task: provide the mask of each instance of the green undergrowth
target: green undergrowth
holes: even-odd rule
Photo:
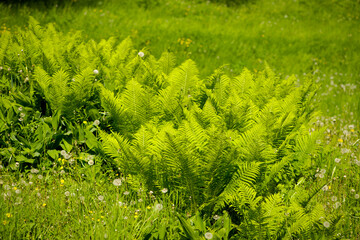
[[[34,17],[42,24],[55,23],[55,28],[63,32],[82,31],[87,40],[93,39],[97,42],[115,36],[118,43],[130,35],[136,49],[147,47],[156,58],[160,58],[162,53],[168,50],[176,55],[177,65],[190,58],[196,62],[203,78],[209,75],[220,66],[228,64],[224,70],[228,75],[235,76],[239,75],[245,67],[255,72],[262,70],[265,61],[282,77],[295,74],[300,82],[304,74],[312,73],[316,75],[315,79],[322,85],[318,99],[322,112],[328,116],[342,114],[345,119],[351,112],[359,118],[359,70],[358,66],[360,49],[359,20],[360,5],[358,1],[301,1],[268,0],[236,1],[167,1],[163,0],[153,1],[142,0],[136,1],[66,1],[61,4],[51,1],[45,6],[41,4],[1,4],[0,16],[2,20],[2,30],[16,31],[17,27],[26,27],[29,15]],[[228,3],[231,7],[220,3]]]
[[[322,117],[318,111],[316,97],[319,87],[313,74],[305,75],[299,84],[296,76],[283,77],[276,75],[266,63],[260,71],[253,72],[245,68],[239,75],[230,76],[222,66],[206,77],[201,76],[195,61],[188,59],[177,66],[176,54],[166,51],[157,59],[145,48],[137,51],[130,37],[119,42],[113,38],[99,41],[85,40],[82,33],[65,33],[57,31],[53,24],[42,26],[32,17],[28,26],[13,33],[6,31],[1,34],[0,57],[1,96],[0,101],[0,147],[1,223],[0,234],[5,238],[44,238],[199,239],[265,239],[354,238],[358,232],[359,186],[359,135],[355,115],[346,119]]]

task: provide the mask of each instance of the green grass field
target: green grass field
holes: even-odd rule
[[[360,2],[356,0],[306,1],[302,0],[196,1],[185,0],[89,1],[74,0],[57,3],[0,3],[0,76],[1,80],[0,151],[0,239],[275,239],[360,239],[360,152],[359,148],[360,92]],[[66,108],[66,98],[78,99],[76,93],[65,95],[74,89],[71,79],[75,82],[84,78],[83,89],[91,85],[91,90],[84,90],[81,105]],[[232,95],[232,86],[240,86],[239,79],[252,79],[243,85],[250,96]],[[193,77],[183,86],[187,93],[177,93],[176,82],[185,72]],[[66,75],[63,93],[50,92],[57,87],[58,73]],[[231,147],[219,150],[217,160],[212,163],[207,153],[224,145]],[[172,96],[178,94],[183,109],[170,107]],[[45,52],[38,55],[33,49],[46,49],[54,59],[49,58]],[[213,168],[191,165],[199,159]],[[5,48],[8,35],[11,40],[11,48]],[[28,24],[32,16],[40,25]],[[195,181],[187,171],[193,166]],[[294,93],[294,98],[285,98],[287,91]],[[174,170],[176,161],[180,162],[179,171]],[[139,137],[142,133],[145,140],[141,146]],[[134,44],[128,47],[127,36]],[[152,101],[162,106],[157,110]],[[114,57],[119,51],[122,55],[118,59]],[[309,94],[305,88],[310,81]],[[177,156],[174,164],[170,156]],[[64,113],[70,108],[72,115]],[[242,140],[232,143],[232,138]],[[141,99],[137,106],[134,99]],[[252,77],[244,70],[249,69]]]
[[[161,53],[168,50],[175,53],[178,65],[189,57],[197,62],[202,76],[207,76],[220,66],[227,64],[228,70],[236,75],[245,67],[255,71],[263,69],[265,60],[278,74],[285,76],[295,74],[301,79],[304,74],[316,73],[315,77],[322,85],[323,95],[319,98],[325,115],[344,114],[343,109],[357,114],[359,110],[359,96],[352,86],[358,84],[360,73],[358,65],[360,48],[360,30],[356,27],[360,21],[358,1],[267,1],[263,1],[251,1],[232,7],[201,1],[161,1],[157,4],[151,1],[146,5],[133,1],[104,1],[94,2],[89,6],[85,3],[68,3],[63,7],[52,7],[48,9],[29,7],[4,6],[0,14],[4,28],[26,27],[30,14],[43,24],[52,22],[56,23],[56,28],[64,32],[80,30],[86,38],[98,41],[114,37],[119,41],[130,36],[138,49],[147,48],[156,57],[160,57]],[[342,89],[341,85],[351,84]]]

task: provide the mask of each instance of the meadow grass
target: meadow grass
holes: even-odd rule
[[[314,171],[304,173],[307,188],[325,181],[325,185],[315,199],[323,205],[327,215],[335,218],[324,220],[318,236],[336,236],[340,239],[356,239],[360,237],[360,200],[359,173],[360,161],[359,140],[360,94],[359,90],[360,32],[359,24],[360,6],[359,1],[303,1],[267,0],[249,1],[234,7],[203,1],[158,1],[154,3],[146,1],[115,1],[68,2],[61,6],[44,7],[0,4],[1,30],[16,32],[18,27],[27,28],[28,16],[32,16],[42,24],[55,23],[56,29],[64,33],[80,30],[85,38],[97,41],[114,37],[119,41],[130,36],[138,50],[148,50],[158,59],[164,51],[174,52],[178,64],[189,58],[195,60],[202,76],[208,76],[216,69],[225,64],[225,70],[229,75],[236,76],[246,67],[255,72],[262,70],[266,61],[282,78],[295,73],[300,84],[308,74],[322,85],[316,99],[323,113],[314,128],[326,127],[320,143],[322,150],[314,165]],[[177,202],[180,197],[170,189],[154,193],[145,191],[130,178],[125,181],[118,170],[102,172],[103,159],[97,156],[92,164],[86,156],[71,163],[62,158],[53,164],[44,163],[36,169],[24,171],[17,169],[0,169],[1,198],[0,203],[0,234],[4,239],[29,238],[67,239],[71,238],[86,239],[140,239],[151,232],[160,239],[165,235],[170,239],[180,238],[184,232],[176,212],[182,212],[184,216],[192,210]],[[204,239],[207,232],[220,235],[226,226],[216,226],[218,219],[226,216],[208,216],[199,232]],[[114,179],[121,179],[121,186],[114,186]],[[289,200],[296,194],[285,192]]]
[[[80,30],[89,39],[99,40],[114,37],[120,40],[130,36],[139,50],[145,48],[149,49],[155,57],[160,57],[161,53],[168,50],[175,53],[178,64],[189,58],[196,60],[202,76],[208,76],[218,67],[227,64],[227,71],[236,75],[245,67],[255,71],[263,69],[265,60],[275,72],[284,76],[296,74],[300,80],[307,74],[315,74],[316,80],[322,83],[322,89],[318,100],[325,115],[344,114],[343,108],[358,115],[359,103],[358,85],[360,74],[358,65],[360,48],[360,30],[357,26],[360,22],[360,4],[356,1],[290,1],[276,0],[272,1],[261,0],[246,2],[235,7],[212,3],[208,1],[119,1],[77,2],[69,1],[63,6],[53,6],[48,8],[11,5],[3,5],[0,12],[3,28],[16,30],[16,27],[26,27],[29,14],[43,24],[54,22],[59,30],[65,32]]]

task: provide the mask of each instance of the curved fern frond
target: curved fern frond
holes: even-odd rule
[[[121,94],[121,101],[124,106],[126,106],[126,113],[128,114],[132,121],[134,121],[137,123],[144,123],[149,117],[151,113],[151,108],[150,110],[148,106],[146,106],[147,101],[146,96],[148,94],[142,87],[138,82],[133,79],[132,80],[128,82],[126,86],[126,90]]]
[[[101,104],[105,111],[109,112],[110,116],[114,123],[113,125],[116,129],[121,130],[124,124],[125,116],[124,114],[125,108],[119,98],[115,97],[113,92],[101,86]]]
[[[238,170],[234,173],[232,177],[221,194],[211,202],[215,205],[215,209],[219,209],[223,208],[226,204],[230,204],[234,202],[234,201],[251,204],[250,205],[255,207],[260,198],[256,198],[256,191],[252,188],[260,172],[260,164],[256,162],[252,162],[250,163],[244,163],[238,165]]]
[[[168,52],[164,52],[161,56],[157,63],[158,65],[159,71],[167,75],[169,75],[173,69],[175,65],[176,61],[175,55],[172,53]]]

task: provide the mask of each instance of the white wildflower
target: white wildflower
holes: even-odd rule
[[[164,188],[160,191],[165,194],[166,193],[168,192],[168,189],[166,188]]]
[[[100,121],[99,120],[95,120],[93,123],[94,126],[99,126],[100,125]]]
[[[359,197],[359,194],[355,194],[354,198],[355,196],[355,199],[359,199],[360,195]]]
[[[114,179],[113,184],[113,185],[117,186],[117,187],[121,185],[122,183],[121,179]]]
[[[99,194],[98,199],[99,201],[103,201],[104,200],[104,196],[100,195]]]
[[[156,204],[155,207],[156,212],[157,211],[161,211],[163,209],[163,205],[161,204]]]
[[[324,227],[329,228],[330,227],[330,223],[327,221],[326,221],[323,223]]]
[[[204,234],[206,240],[207,239],[212,239],[213,238],[213,234],[209,232],[207,232]]]
[[[342,160],[339,158],[335,158],[335,162],[338,163]]]
[[[131,194],[129,193],[131,192],[126,191],[122,194],[127,195]]]
[[[90,166],[94,165],[94,161],[93,160],[89,160],[88,163]]]
[[[100,73],[99,72],[96,68],[94,71],[93,69],[93,73],[96,75]]]
[[[214,220],[218,220],[220,217],[221,216],[215,215],[213,217]]]
[[[65,196],[68,196],[66,197],[70,196],[70,192],[68,191],[66,191],[65,194]]]
[[[142,57],[140,58],[144,57],[145,54],[141,51],[138,53],[138,56]]]

